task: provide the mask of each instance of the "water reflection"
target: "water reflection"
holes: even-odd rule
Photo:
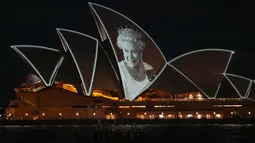
[[[255,124],[207,124],[209,125],[201,124],[197,124],[183,125],[180,124],[176,125],[117,125],[114,131],[112,126],[104,126],[102,129],[96,126],[72,125],[67,126],[65,125],[45,126],[47,125],[33,126],[28,126],[26,125],[22,126],[18,125],[12,126],[0,126],[0,143],[14,142],[18,142],[33,143],[37,142],[50,143],[66,143],[95,142],[119,142],[123,143],[127,142],[129,143],[133,141],[138,142],[155,143],[155,140],[157,140],[156,142],[164,143],[175,142],[190,142],[190,140],[200,142],[247,142],[253,138],[253,134],[255,130]]]

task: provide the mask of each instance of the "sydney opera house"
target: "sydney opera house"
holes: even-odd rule
[[[194,51],[189,51],[173,59],[166,59],[164,54],[150,36],[140,27],[134,22],[122,14],[104,6],[92,3],[88,3],[100,35],[98,39],[80,32],[62,28],[57,28],[56,31],[62,44],[62,49],[46,47],[35,45],[13,45],[11,47],[27,64],[31,71],[21,86],[15,89],[16,97],[10,103],[6,111],[9,120],[33,120],[84,119],[185,119],[189,118],[202,119],[243,118],[251,118],[255,113],[254,92],[254,86],[255,82],[251,79],[233,74],[228,69],[231,59],[234,55],[234,51],[223,49],[202,49]]]

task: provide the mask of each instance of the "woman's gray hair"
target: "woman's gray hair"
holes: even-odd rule
[[[145,44],[143,40],[142,42],[142,34],[137,31],[134,30],[130,28],[119,28],[117,32],[118,32],[117,42],[117,46],[121,49],[123,48],[123,43],[124,41],[136,43],[140,48],[143,51],[145,48]]]

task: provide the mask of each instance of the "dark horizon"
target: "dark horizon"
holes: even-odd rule
[[[177,56],[190,51],[209,48],[226,49],[235,51],[227,72],[246,77],[251,79],[255,79],[254,75],[255,69],[254,65],[255,61],[253,54],[254,38],[250,14],[240,10],[245,7],[242,3],[212,2],[202,1],[198,3],[187,1],[170,1],[158,3],[156,2],[134,2],[130,1],[124,4],[118,1],[114,2],[110,1],[105,2],[101,1],[90,1],[95,3],[100,4],[113,9],[123,14],[131,19],[144,29],[154,40],[162,50],[168,60],[170,60]],[[10,99],[14,98],[13,89],[19,86],[29,71],[28,67],[25,63],[10,47],[12,45],[20,45],[24,44],[31,45],[39,45],[59,49],[63,48],[56,32],[56,28],[64,28],[78,31],[90,35],[99,39],[99,35],[87,2],[82,0],[78,1],[60,1],[34,2],[28,1],[18,1],[9,6],[12,11],[7,21],[8,27],[5,29],[8,36],[4,39],[7,44],[3,45],[4,49],[3,58],[3,69],[1,74],[4,79],[2,83],[6,83],[3,88],[5,90],[0,99],[0,105],[8,105]]]

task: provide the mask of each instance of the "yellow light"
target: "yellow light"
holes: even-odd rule
[[[113,115],[111,112],[110,115]]]
[[[201,98],[202,97],[200,93],[198,93],[197,96],[199,98]]]
[[[187,117],[190,118],[192,117],[192,114],[188,114]]]
[[[132,108],[146,108],[146,106],[132,106]]]
[[[104,108],[111,108],[111,106],[101,106]]]
[[[206,118],[208,119],[212,117],[211,116],[210,114],[206,114]]]
[[[171,107],[172,108],[176,106],[173,105],[155,105],[154,108],[167,108]],[[145,107],[146,107],[146,106],[145,105]]]
[[[127,115],[130,115],[130,113],[127,113]]]
[[[216,114],[217,119],[218,118],[221,118],[221,114]]]
[[[230,113],[233,114],[233,112]]]
[[[97,113],[93,113],[94,117],[96,114]]]
[[[106,95],[102,93],[99,92],[101,91],[96,91],[94,90],[92,94],[93,97],[101,97],[105,98],[116,101],[119,100],[118,97],[112,97],[108,95]]]
[[[28,116],[28,113],[24,114],[27,116]]]
[[[242,105],[223,105],[223,107],[242,107]]]
[[[63,115],[61,114],[63,113],[59,113],[59,116]]]
[[[198,98],[198,100],[203,100],[203,98]]]
[[[136,101],[143,101],[143,98],[142,97],[138,97]]]
[[[119,108],[130,108],[130,106],[119,106]]]
[[[70,84],[64,84],[62,85],[63,87],[62,88],[69,91],[76,93],[78,93],[78,92],[74,86]]]
[[[163,115],[165,113],[162,112],[161,114]]]
[[[198,114],[198,112],[195,113]]]
[[[213,114],[216,114],[216,112],[213,112]]]
[[[252,112],[248,112],[249,116],[251,113]]]
[[[164,118],[164,115],[160,114],[162,115],[159,115],[159,118]]]
[[[144,114],[147,115],[146,111]]]
[[[76,113],[76,116],[79,116],[79,113]]]
[[[193,99],[193,95],[191,94],[190,93],[188,99]]]
[[[42,113],[43,117],[45,114],[46,113]]]

